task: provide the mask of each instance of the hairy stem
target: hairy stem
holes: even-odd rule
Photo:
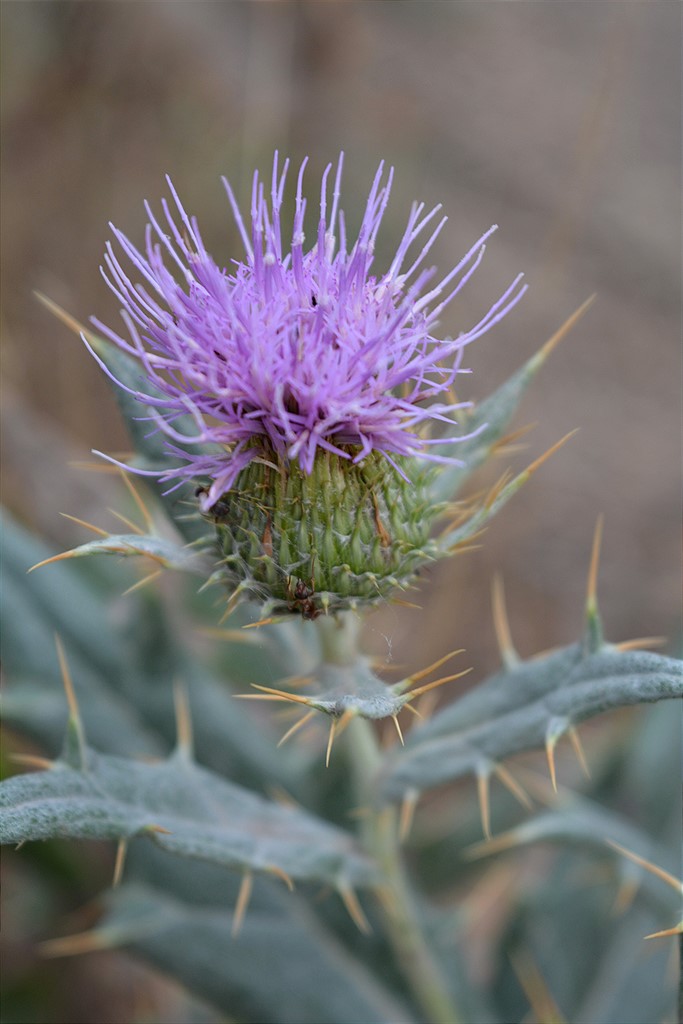
[[[375,732],[370,721],[359,716],[349,725],[348,736],[350,762],[358,804],[372,809],[372,813],[362,819],[362,836],[367,849],[381,866],[384,883],[378,894],[389,938],[407,982],[431,1024],[461,1024],[462,1018],[455,1005],[448,986],[420,927],[418,910],[405,869],[399,847],[397,814],[394,807],[385,807],[378,810],[373,807],[373,783],[381,763],[381,756]],[[344,613],[332,619],[318,620],[321,649],[325,660],[332,663],[349,665],[361,657],[358,647],[361,620],[351,613]]]
[[[460,1024],[462,1019],[455,1005],[447,984],[419,925],[418,910],[405,869],[399,847],[397,814],[395,807],[385,807],[363,819],[363,837],[369,850],[381,866],[384,880],[383,889],[378,893],[389,937],[406,979],[432,1024]],[[369,795],[367,791],[368,782],[376,773],[381,756],[372,724],[367,719],[359,718],[349,727],[349,742],[352,746],[352,755],[358,795],[365,804]]]

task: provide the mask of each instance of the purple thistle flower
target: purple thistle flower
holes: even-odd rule
[[[263,182],[254,173],[249,226],[245,225],[228,181],[223,179],[245,250],[245,258],[222,270],[204,247],[196,220],[187,215],[169,178],[175,210],[162,199],[165,224],[157,221],[149,205],[144,255],[112,224],[114,235],[142,283],[134,283],[108,242],[103,276],[122,304],[128,340],[93,319],[105,336],[138,361],[150,389],[133,390],[116,378],[91,348],[92,355],[115,382],[150,407],[155,428],[165,433],[167,449],[180,463],[161,470],[131,470],[180,484],[189,478],[208,478],[212,481],[200,500],[205,511],[215,504],[254,458],[296,462],[305,474],[311,474],[316,454],[325,450],[358,464],[372,452],[380,452],[404,475],[391,456],[418,456],[433,462],[458,462],[451,456],[438,454],[438,446],[455,438],[426,436],[429,423],[454,423],[452,412],[470,403],[454,403],[449,390],[459,371],[465,347],[502,319],[526,291],[518,276],[480,321],[454,339],[438,340],[433,334],[439,317],[481,263],[492,226],[453,269],[434,284],[435,268],[424,268],[424,261],[447,218],[435,221],[440,205],[425,213],[424,203],[414,204],[394,258],[385,273],[372,273],[375,242],[390,194],[393,168],[383,183],[384,166],[381,162],[371,187],[357,240],[350,242],[339,200],[343,157],[338,161],[330,209],[328,203],[329,164],[322,178],[318,225],[314,245],[305,249],[304,159],[298,174],[291,244],[283,244],[280,218],[289,160],[280,171],[275,153],[269,204]],[[177,429],[176,422],[189,413],[198,432],[191,437]]]

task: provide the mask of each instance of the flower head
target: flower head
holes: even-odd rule
[[[291,242],[282,238],[281,214],[289,161],[280,170],[276,153],[269,191],[254,173],[249,226],[244,224],[229,182],[223,180],[245,250],[244,258],[222,269],[205,249],[196,220],[187,215],[169,179],[174,208],[162,200],[165,223],[157,221],[150,206],[144,254],[112,225],[113,233],[139,280],[135,282],[122,265],[111,244],[107,245],[105,279],[122,304],[128,339],[93,321],[111,340],[140,362],[143,384],[132,393],[151,408],[155,427],[165,434],[173,465],[149,473],[167,482],[209,478],[200,500],[204,509],[212,508],[254,458],[267,458],[295,465],[310,476],[317,454],[327,451],[356,464],[378,451],[395,466],[394,456],[419,456],[431,462],[454,459],[438,455],[438,446],[454,438],[426,437],[428,423],[443,420],[452,425],[456,405],[450,393],[465,347],[498,322],[523,294],[518,277],[480,321],[454,339],[438,340],[433,333],[440,315],[480,264],[492,227],[451,271],[438,281],[424,261],[447,218],[438,219],[439,205],[425,214],[424,204],[414,204],[392,262],[382,273],[374,270],[374,245],[389,198],[393,173],[380,164],[371,187],[357,239],[351,241],[339,203],[342,160],[340,156],[329,199],[330,164],[323,175],[316,235],[307,248],[305,234],[304,161],[298,173]],[[192,436],[177,428],[180,417],[185,425],[189,413],[196,427]]]
[[[465,347],[497,323],[524,293],[518,277],[480,321],[454,339],[438,339],[434,333],[440,315],[480,264],[491,228],[441,280],[424,262],[446,219],[416,203],[388,269],[374,270],[374,245],[389,198],[393,172],[378,166],[357,237],[349,240],[344,215],[339,206],[342,159],[338,162],[330,197],[330,165],[322,176],[316,237],[305,246],[304,161],[298,173],[291,240],[284,243],[281,219],[288,163],[281,170],[275,155],[270,189],[254,174],[249,226],[245,225],[228,181],[224,182],[245,250],[244,257],[221,269],[206,250],[195,219],[187,215],[169,179],[173,205],[163,200],[164,224],[150,210],[144,254],[114,227],[114,236],[134,269],[129,277],[110,243],[107,248],[105,279],[122,303],[127,339],[95,320],[99,329],[140,364],[140,388],[118,379],[93,350],[104,371],[145,405],[154,431],[162,431],[171,460],[164,468],[129,468],[170,483],[170,491],[190,478],[202,482],[197,491],[201,510],[215,522],[220,561],[216,575],[227,583],[234,597],[258,599],[273,613],[298,613],[307,618],[383,599],[396,588],[410,585],[417,571],[440,553],[429,532],[441,508],[432,501],[428,484],[438,463],[459,461],[438,446],[452,443],[453,412],[461,407],[451,393]],[[440,423],[452,428],[429,437],[429,427]]]

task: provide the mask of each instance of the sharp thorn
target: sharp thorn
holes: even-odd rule
[[[243,876],[238,894],[232,922],[231,934],[233,939],[237,937],[241,929],[249,902],[253,885],[253,876],[251,871],[246,871]]]
[[[144,531],[136,524],[125,515],[110,507],[107,507],[107,511],[126,526],[134,533],[141,536],[144,535]]]
[[[546,737],[545,747],[550,776],[553,789],[556,794],[558,793],[556,770],[555,757],[554,751],[557,740],[556,736],[550,735]]]
[[[67,513],[61,513],[59,515],[103,537],[109,537],[110,535],[109,531],[105,530],[77,517]]]
[[[331,720],[326,752],[325,764],[326,768],[329,766],[332,748],[334,740],[337,723],[337,719],[333,718]]]
[[[306,713],[303,717],[296,721],[285,733],[279,741],[277,745],[277,749],[282,746],[317,713],[314,708]]]
[[[470,667],[461,672],[441,678],[408,692],[407,696],[408,700],[412,700],[416,697],[445,684],[460,678],[470,673],[474,669]]]
[[[153,519],[138,490],[126,472],[120,470],[124,483],[129,491],[143,518],[144,523],[148,533],[154,533],[154,528]]]
[[[400,684],[406,688],[426,677],[444,664],[453,657],[461,653],[465,653],[465,649],[458,649],[450,652],[427,667],[415,673],[408,677]]]
[[[566,1019],[561,1012],[549,988],[538,967],[527,950],[519,950],[510,956],[510,961],[514,972],[530,1004],[535,1019],[546,1024],[566,1024]]]
[[[114,868],[112,886],[114,888],[118,887],[121,881],[123,873],[128,845],[127,839],[123,838],[118,841]]]
[[[674,889],[680,894],[683,889],[683,883],[669,872],[626,848],[620,844],[610,839],[606,839],[607,844],[635,863],[642,867],[651,874],[659,878]]]
[[[419,791],[411,787],[405,794],[401,806],[399,818],[399,839],[400,843],[404,843],[407,839],[410,833],[414,819],[414,815],[419,798]]]
[[[538,458],[532,462],[522,474],[528,478],[534,473],[554,454],[569,440],[578,433],[578,427],[569,432]]]
[[[139,580],[123,591],[122,596],[127,596],[154,582],[164,574],[164,569],[156,570]]]
[[[674,927],[653,933],[649,934],[644,937],[646,940],[658,938],[680,936],[683,932],[683,921]]]
[[[582,770],[586,778],[591,779],[590,771],[580,737],[576,727],[570,726],[567,731],[570,740],[576,756]]]
[[[491,840],[490,817],[490,805],[489,784],[490,774],[488,768],[477,771],[477,789],[482,829],[487,840]]]
[[[631,640],[621,642],[614,645],[616,649],[622,652],[663,646],[668,642],[668,638],[664,637],[654,637],[649,637],[635,638]]]
[[[601,514],[597,519],[594,533],[587,585],[586,600],[586,608],[587,614],[596,614],[597,610],[597,582],[604,518]]]
[[[59,635],[55,633],[55,641],[62,680],[69,710],[69,717],[74,729],[77,743],[80,767],[84,768],[86,764],[86,748],[85,737],[79,709],[63,645]]]
[[[174,704],[176,724],[176,749],[191,761],[193,755],[193,731],[188,699],[186,690],[178,680],[174,682]]]
[[[76,955],[111,948],[113,944],[111,938],[99,931],[88,931],[61,938],[49,940],[38,945],[38,950],[43,957],[48,958]]]
[[[518,801],[523,806],[527,809],[531,809],[532,805],[531,799],[526,791],[514,777],[506,766],[500,763],[493,763],[493,771],[503,784]]]
[[[272,864],[267,870],[270,873],[282,880],[285,884],[290,892],[294,891],[295,887],[293,880],[283,869]]]
[[[538,366],[540,366],[564,337],[569,333],[590,307],[598,296],[594,292],[589,298],[582,303],[575,312],[568,317],[568,318],[543,346],[532,360]]]
[[[273,699],[277,699],[305,705],[311,707],[311,701],[309,698],[278,689],[265,686],[258,684],[252,683],[251,686],[269,696]],[[248,695],[234,695],[242,697],[255,696],[257,695]]]
[[[405,742],[397,714],[390,717],[392,717],[399,739],[402,746],[405,746]]]
[[[340,894],[349,915],[361,933],[367,935],[371,933],[372,929],[362,909],[359,901],[354,891],[351,887],[344,885],[339,888]]]
[[[519,657],[512,641],[507,614],[502,576],[495,574],[492,585],[492,603],[494,628],[501,660],[505,668],[514,668],[519,662]]]
[[[41,770],[48,770],[52,768],[55,763],[51,759],[36,755],[25,753],[13,753],[9,755],[9,760],[12,762]]]

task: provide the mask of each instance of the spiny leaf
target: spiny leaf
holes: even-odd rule
[[[397,752],[386,772],[383,787],[385,796],[394,800],[410,790],[423,790],[466,774],[481,771],[481,765],[495,764],[513,753],[544,746],[549,736],[561,735],[572,725],[596,714],[621,706],[683,696],[683,662],[644,652],[621,652],[606,646],[599,654],[585,655],[578,644],[545,657],[526,662],[499,673],[428,721],[412,730],[405,747]]]
[[[233,1018],[277,1024],[368,1024],[416,1024],[413,1016],[397,996],[386,986],[324,926],[295,894],[276,895],[261,881],[237,939],[232,938],[232,920],[228,908],[193,907],[145,885],[124,885],[106,896],[107,912],[93,934],[101,948],[125,946]]]
[[[463,461],[464,466],[449,466],[436,476],[431,489],[434,501],[452,500],[470,475],[488,458],[492,451],[501,441],[526,390],[536,373],[555,346],[585,313],[594,300],[592,296],[573,314],[539,351],[496,391],[476,406],[469,414],[461,414],[463,433],[471,433],[485,425],[484,429],[473,438],[450,446],[444,446],[444,454],[454,455]]]
[[[182,547],[173,542],[159,536],[131,533],[133,534],[109,535],[83,544],[66,552],[51,557],[32,567],[34,569],[62,560],[97,554],[104,554],[124,556],[147,556],[164,568],[201,573],[203,567],[201,559],[196,551]]]
[[[264,871],[276,867],[292,877],[327,882],[337,886],[370,884],[375,871],[349,835],[300,810],[275,804],[179,757],[150,765],[88,751],[87,774],[58,761],[51,771],[15,776],[0,786],[1,823],[0,842],[11,843],[55,837],[120,840],[142,834],[148,836],[169,852],[208,860],[229,867]]]
[[[66,710],[54,645],[54,632],[58,632],[64,642],[87,737],[98,750],[123,756],[160,755],[172,748],[176,736],[171,694],[174,678],[187,687],[199,761],[208,767],[264,792],[276,772],[286,788],[296,792],[293,770],[299,759],[297,750],[275,752],[275,739],[233,699],[225,679],[211,674],[196,657],[185,650],[179,630],[167,621],[160,596],[150,591],[115,601],[128,580],[110,558],[62,562],[27,576],[27,568],[54,553],[4,515],[0,539],[3,579],[0,589],[0,613],[3,667],[8,680],[2,696],[3,717],[54,755],[60,750],[66,722]],[[247,661],[244,645],[228,645],[227,671],[271,681],[288,670],[301,656],[300,645],[283,652],[274,638]],[[277,627],[289,638],[297,623]]]

